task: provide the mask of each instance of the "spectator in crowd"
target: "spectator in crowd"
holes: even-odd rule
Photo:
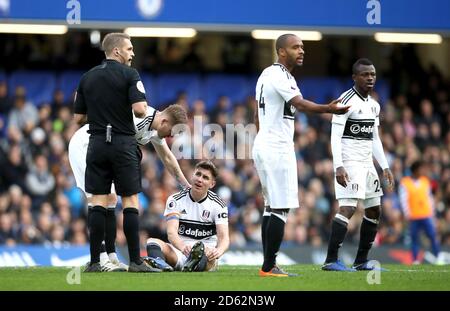
[[[55,179],[53,175],[49,170],[47,158],[44,155],[40,154],[35,157],[34,162],[31,168],[28,172],[25,178],[25,182],[28,190],[32,197],[34,205],[35,206],[46,200],[49,194],[53,189],[55,185]]]
[[[10,146],[7,154],[7,158],[1,161],[2,173],[2,177],[4,184],[5,188],[15,184],[16,185],[20,186],[21,189],[25,189],[25,185],[24,180],[28,170],[23,158],[21,149],[19,145],[15,144]]]
[[[5,245],[11,246],[15,245],[17,240],[17,235],[14,229],[14,225],[13,218],[11,213],[4,213],[0,215],[0,245],[3,244],[7,244]]]
[[[14,106],[11,110],[8,117],[9,121],[9,126],[18,128],[24,131],[24,133],[30,133],[38,121],[38,112],[36,107],[30,102],[26,101],[26,91],[24,87],[18,86],[15,91],[14,102]]]
[[[1,81],[0,82],[0,116],[7,116],[13,105],[13,103],[12,102],[8,96],[8,86],[5,80]]]
[[[67,107],[67,109],[70,105],[64,101],[64,93],[62,90],[58,89],[53,93],[53,100],[51,104],[52,119],[56,119],[59,114],[60,110],[65,107]]]

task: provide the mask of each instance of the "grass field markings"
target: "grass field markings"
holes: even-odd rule
[[[10,268],[0,269],[0,280],[5,277],[4,282],[0,282],[0,290],[141,290],[185,290],[189,289],[200,290],[296,290],[424,290],[449,290],[450,283],[446,281],[449,276],[449,266],[440,267],[431,265],[412,266],[402,265],[385,265],[389,271],[380,275],[382,282],[367,285],[367,271],[351,273],[332,273],[320,270],[320,265],[283,265],[287,270],[300,273],[299,278],[261,279],[258,275],[259,266],[221,266],[218,273],[204,273],[188,274],[180,272],[175,273],[147,274],[138,275],[114,273],[98,274],[81,274],[82,285],[72,286],[66,282],[66,275],[70,268],[58,267]],[[435,272],[443,272],[441,275]],[[174,283],[179,283],[177,287]],[[184,286],[189,283],[189,287]]]
[[[450,270],[432,270],[410,269],[388,269],[388,271],[382,271],[381,274],[384,275],[391,273],[389,272],[400,273],[404,272],[411,273],[409,272],[418,273],[422,272],[425,273],[450,273]],[[320,266],[311,268],[312,267],[305,267],[290,269],[289,265],[283,266],[288,270],[292,270],[292,272],[312,272],[327,273],[331,273],[328,271],[322,271]],[[237,267],[227,266],[226,267],[232,269],[224,271],[224,272],[228,273],[233,270],[254,271],[256,276],[257,270],[258,272],[259,267],[256,268],[252,267]],[[370,271],[357,271],[356,274],[362,274],[367,273]]]
[[[386,272],[417,272],[434,273],[450,273],[450,270],[414,270],[410,269],[402,270],[396,270],[388,269],[390,270]]]

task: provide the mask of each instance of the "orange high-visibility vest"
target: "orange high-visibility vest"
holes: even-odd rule
[[[430,181],[425,177],[420,177],[416,183],[412,178],[408,176],[409,177],[403,177],[401,181],[407,192],[407,201],[409,213],[409,219],[413,220],[427,218],[433,216],[433,211],[429,196],[430,186],[431,188]]]

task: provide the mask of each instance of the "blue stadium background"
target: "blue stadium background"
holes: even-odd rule
[[[247,1],[238,10],[225,1],[195,1],[187,8],[176,5],[174,0],[166,0],[157,16],[145,17],[134,0],[123,6],[109,5],[107,14],[82,0],[81,26],[72,25],[68,33],[60,37],[40,35],[1,34],[0,69],[0,266],[17,265],[58,265],[81,264],[88,259],[85,200],[75,184],[67,158],[67,144],[75,129],[70,124],[73,93],[82,73],[103,58],[98,45],[90,41],[90,30],[99,30],[102,35],[111,30],[121,30],[130,23],[142,26],[194,26],[200,31],[194,40],[135,38],[136,54],[141,58],[136,62],[152,105],[160,109],[171,103],[178,103],[188,108],[191,128],[194,116],[201,116],[205,123],[216,123],[225,128],[227,124],[251,124],[255,105],[254,88],[258,73],[273,60],[272,41],[252,40],[249,31],[259,25],[263,28],[274,28],[319,30],[325,35],[321,42],[306,42],[306,66],[296,74],[301,91],[306,98],[325,104],[351,87],[350,70],[352,62],[359,57],[371,57],[379,70],[375,96],[382,106],[381,129],[385,151],[397,182],[409,173],[409,164],[421,158],[430,164],[429,176],[432,180],[439,240],[447,251],[450,246],[450,68],[449,49],[450,11],[448,1],[433,0],[425,9],[419,1],[382,2],[382,23],[375,27],[366,23],[366,2],[351,0],[345,10],[334,1],[281,1],[276,8],[271,2],[264,2],[255,10],[255,1]],[[320,263],[323,259],[331,221],[337,208],[334,198],[332,162],[329,145],[330,117],[297,113],[295,144],[298,166],[301,209],[290,214],[286,228],[280,263],[309,262]],[[223,260],[228,263],[260,264],[260,229],[263,204],[260,186],[251,160],[216,160],[220,169],[220,180],[215,189],[229,204],[231,251]],[[152,148],[146,146],[142,164],[144,192],[140,194],[142,243],[149,236],[167,239],[162,214],[166,198],[178,189],[174,180],[164,169]],[[374,254],[384,261],[410,263],[408,225],[401,208],[397,191],[386,193],[383,199],[383,214]],[[30,2],[18,0],[0,7],[0,22],[65,23],[67,8],[49,1]],[[382,28],[409,31],[436,31],[444,36],[443,44],[429,48],[419,44],[384,44],[373,42],[372,33]],[[343,257],[358,243],[361,209],[350,224]],[[117,244],[121,249],[125,244],[119,203]],[[246,147],[243,137],[237,137],[232,146],[225,144],[224,151]],[[194,161],[180,159],[180,165],[187,176],[191,174]],[[264,24],[266,10],[273,10],[274,18]],[[239,259],[238,250],[250,251],[252,256]],[[218,41],[222,49],[214,55],[212,51]],[[277,10],[284,5],[292,10]],[[224,137],[216,137],[218,145]],[[399,9],[407,13],[398,16]],[[204,141],[211,137],[198,137]]]

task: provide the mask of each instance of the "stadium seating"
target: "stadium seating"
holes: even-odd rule
[[[56,87],[56,78],[54,72],[42,71],[32,71],[20,70],[12,73],[9,77],[9,82],[10,94],[13,94],[16,87],[21,86],[25,86],[27,93],[27,99],[33,102],[36,106],[40,106],[44,103],[51,103],[53,93]]]
[[[153,107],[154,105],[155,107],[156,98],[155,85],[155,81],[154,76],[146,73],[144,73],[140,75],[146,92],[147,99]]]
[[[180,92],[186,92],[189,102],[191,103],[202,96],[201,91],[201,77],[196,74],[161,74],[158,78],[156,82],[156,86],[155,90],[157,95],[157,105],[164,105],[174,100]]]
[[[207,110],[211,110],[216,103],[219,97],[225,95],[229,97],[233,105],[237,102],[242,101],[246,96],[254,94],[254,85],[250,85],[249,81],[245,76],[237,75],[211,74],[205,78],[203,90],[204,94],[203,98],[205,99]]]
[[[67,101],[69,100],[76,89],[83,73],[82,71],[65,71],[60,74],[58,78],[57,88],[63,91],[64,95],[64,100]]]

